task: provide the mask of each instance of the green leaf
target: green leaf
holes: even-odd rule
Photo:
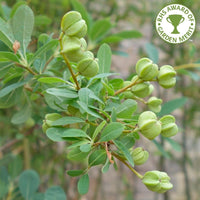
[[[169,153],[165,151],[161,144],[155,140],[153,140],[153,142],[156,146],[162,155],[166,158],[170,158],[170,157]]]
[[[133,135],[134,134],[130,134],[128,135],[121,135],[117,140],[121,142],[125,147],[129,149],[133,147],[135,143],[135,139]]]
[[[12,19],[12,25],[13,33],[16,41],[17,40],[20,44],[20,49],[22,52],[25,57],[26,51],[26,49],[31,39],[31,35],[33,30],[34,22],[34,15],[32,10],[26,5],[21,5],[16,11]]]
[[[67,171],[67,173],[68,175],[73,177],[77,176],[81,176],[79,175],[83,174],[84,170],[71,170]]]
[[[109,45],[104,43],[104,44],[101,45],[99,49],[97,55],[98,60],[99,58],[99,74],[104,73],[108,73],[110,72],[111,62],[112,52]]]
[[[91,40],[96,41],[101,38],[110,30],[112,26],[111,22],[107,19],[103,19],[96,21],[91,28],[91,30],[89,34],[89,35],[91,39]]]
[[[101,168],[102,173],[106,173],[109,169],[110,165],[110,162],[108,158],[107,158],[106,162],[102,168],[102,170]]]
[[[51,18],[50,18],[45,15],[37,15],[35,18],[35,26],[46,26],[51,24],[52,22]]]
[[[84,131],[80,129],[75,129],[71,128],[70,129],[66,129],[62,132],[62,136],[63,138],[72,137],[76,137],[74,138],[78,137],[81,137],[90,138]]]
[[[84,6],[77,0],[72,0],[70,1],[74,9],[80,13],[82,17],[86,22],[88,29],[89,30],[91,26],[92,22],[92,19],[88,12],[86,10]]]
[[[10,18],[14,18],[13,17],[17,9],[22,5],[27,5],[27,2],[23,1],[18,1],[20,2],[15,3],[13,7],[12,5],[12,10],[10,14]]]
[[[101,122],[97,127],[94,132],[92,136],[92,140],[94,141],[97,136],[104,127],[106,125],[106,121],[105,120]]]
[[[94,110],[90,108],[88,108],[88,106],[83,102],[77,101],[77,102],[84,111],[90,115],[103,120],[103,119],[100,114],[97,114],[99,113]]]
[[[199,81],[200,79],[200,75],[198,73],[183,69],[180,69],[176,71],[178,72],[176,73],[186,75],[193,79],[195,81]]]
[[[159,53],[156,47],[151,43],[147,43],[145,46],[145,49],[149,58],[155,63],[158,63],[159,57]]]
[[[86,144],[91,141],[87,140],[89,139],[84,139],[80,138],[83,140],[76,142],[75,142],[66,148],[68,149],[72,149],[76,147],[80,147],[81,145]]]
[[[99,97],[95,95],[93,91],[88,88],[81,88],[78,93],[79,94],[79,98],[81,102],[83,102],[87,105],[91,104],[90,103],[90,100],[93,99],[103,104],[105,103],[99,98]]]
[[[13,124],[21,124],[27,121],[27,119],[29,119],[31,115],[31,109],[28,103],[24,105],[20,111],[16,113],[12,116],[11,121]]]
[[[7,61],[19,62],[19,60],[17,56],[13,53],[12,52],[8,52],[0,51],[0,62],[9,62]]]
[[[132,117],[133,113],[136,111],[137,107],[137,103],[136,101],[131,99],[128,99],[126,100],[116,108],[117,113],[117,117],[119,118],[123,118],[127,119]]]
[[[82,119],[77,117],[73,117],[68,116],[64,117],[63,117],[53,122],[52,121],[52,126],[62,126],[70,124],[79,123],[86,122]]]
[[[89,178],[88,174],[84,174],[79,180],[78,183],[77,187],[78,185],[78,190],[79,194],[81,194],[82,195],[87,193],[89,189]]]
[[[141,32],[135,30],[131,30],[129,31],[123,31],[119,33],[113,34],[110,36],[104,38],[102,42],[109,43],[117,43],[125,39],[139,38],[143,36],[142,35]]]
[[[12,29],[10,25],[11,24],[6,23],[3,19],[0,18],[0,40],[5,44],[12,50],[13,50],[13,44],[15,40]]]
[[[62,200],[66,200],[66,198],[67,198],[63,189],[59,186],[53,186],[49,188],[48,188],[45,193],[45,200],[59,200],[57,199]]]
[[[182,148],[181,145],[172,139],[170,138],[163,137],[164,139],[165,140],[171,145],[173,149],[179,152],[181,152]]]
[[[90,90],[87,88],[81,88],[78,92],[80,102],[82,102],[86,104],[87,105],[89,105],[89,101],[90,97],[89,99]]]
[[[124,126],[122,124],[117,122],[113,122],[113,123],[108,124],[104,129],[101,135],[101,139],[99,140],[102,142],[112,140],[118,138],[122,133],[124,129]]]
[[[114,90],[118,90],[122,88],[123,86],[124,80],[119,78],[116,78],[109,81],[109,82],[112,86]]]
[[[78,96],[77,92],[70,90],[66,88],[64,89],[65,88],[60,89],[62,88],[50,88],[46,90],[47,93],[52,95],[55,96],[59,97],[72,98],[77,98]]]
[[[90,86],[92,82],[93,82],[98,79],[100,79],[114,75],[120,75],[117,73],[102,73],[100,74],[99,74],[91,78],[88,82],[88,86]]]
[[[43,193],[35,193],[32,199],[33,200],[45,200],[45,194]]]
[[[91,149],[91,143],[87,143],[80,146],[81,153],[82,152],[89,152]]]
[[[56,46],[58,45],[58,40],[52,40],[48,42],[37,50],[33,56],[30,60],[29,62],[29,66],[31,66],[35,60],[39,57],[41,57],[45,54],[46,54],[47,51],[51,50]]]
[[[8,165],[8,169],[9,175],[12,181],[13,180],[18,176],[19,176],[19,175],[23,169],[23,165],[21,157],[17,156],[16,156],[11,160],[10,161]]]
[[[64,141],[65,141],[62,137],[63,133],[65,129],[66,128],[48,128],[46,132],[47,137],[53,141],[57,142]]]
[[[51,83],[49,84],[54,83],[66,83],[66,81],[60,78],[54,77],[41,77],[43,78],[39,78],[38,81],[44,83]]]
[[[63,138],[83,137],[88,138],[90,137],[82,130],[80,129],[75,129],[59,128],[55,128],[53,127],[46,130],[48,131],[46,133],[48,137],[52,140],[57,142],[62,141],[66,141]]]
[[[89,152],[81,152],[79,147],[77,147],[73,149],[67,154],[67,158],[70,160],[75,161],[82,161],[82,163],[84,159],[88,156]]]
[[[119,140],[115,140],[113,141],[116,146],[124,155],[128,161],[132,166],[133,168],[134,166],[134,162],[132,157],[130,153],[128,148],[120,141]]]
[[[95,150],[92,154],[90,154],[88,161],[89,168],[90,167],[97,165],[104,164],[106,160],[107,156],[106,151],[102,149],[97,149],[99,150]]]
[[[23,82],[18,82],[10,85],[2,89],[1,88],[0,94],[0,98],[4,97],[5,96],[14,90],[18,88],[24,86],[22,85],[26,84],[27,81],[21,81]]]
[[[20,175],[19,180],[19,188],[22,195],[25,199],[31,199],[31,198],[35,193],[38,189],[39,188],[40,180],[39,176],[35,171],[31,170],[27,170],[25,171]]]
[[[138,38],[142,37],[142,33],[136,30],[131,30],[129,31],[124,31],[111,35],[114,36],[120,37],[124,39]]]
[[[116,35],[112,36],[114,35],[106,37],[100,42],[103,43],[117,43],[123,40],[123,38],[118,36],[114,36]]]
[[[161,117],[165,115],[169,114],[178,108],[183,107],[181,106],[185,105],[188,99],[186,97],[182,97],[180,98],[174,99],[163,104],[162,107],[161,111],[157,115]]]

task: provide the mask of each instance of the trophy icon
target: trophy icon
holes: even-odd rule
[[[167,22],[171,23],[174,27],[174,30],[170,33],[173,34],[179,34],[180,33],[177,29],[178,25],[182,23],[185,19],[182,15],[176,14],[172,14],[174,15],[170,15],[166,18]]]

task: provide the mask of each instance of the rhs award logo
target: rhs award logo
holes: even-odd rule
[[[161,38],[166,41],[166,42],[175,44],[182,43],[189,39],[192,35],[194,33],[195,27],[195,18],[192,12],[186,7],[180,4],[170,4],[162,9],[157,16],[156,21],[156,29]]]

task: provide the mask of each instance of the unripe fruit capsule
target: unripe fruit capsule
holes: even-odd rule
[[[76,11],[71,11],[67,13],[63,16],[63,17],[61,21],[61,28],[65,35],[79,37],[77,38],[81,38],[85,36],[87,32],[87,26],[80,13]]]
[[[168,65],[165,65],[161,67],[158,74],[158,82],[162,87],[167,89],[173,87],[176,83],[176,72],[172,66]]]
[[[78,72],[82,75],[86,77],[91,77],[95,76],[98,72],[99,68],[98,62],[96,60],[89,58],[88,58],[81,60],[78,64],[77,66]]]
[[[146,111],[141,114],[140,115],[138,120],[138,124],[140,131],[142,134],[144,136],[150,140],[151,140],[158,136],[161,132],[161,123],[157,120],[157,116],[153,112],[149,111]]]
[[[146,58],[143,58],[139,60],[136,64],[136,73],[138,74],[139,78],[146,81],[150,81],[154,79],[158,74],[158,67],[155,63],[154,65],[153,63],[150,59]]]

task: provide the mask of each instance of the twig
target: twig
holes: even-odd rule
[[[143,177],[141,174],[134,169],[125,161],[118,155],[116,153],[112,152],[112,155],[122,162],[124,164],[137,176],[138,176],[138,178],[142,179]]]
[[[125,91],[129,88],[135,85],[143,82],[143,80],[138,81],[139,79],[140,78],[136,78],[132,83],[125,87],[115,92],[114,96],[119,94]]]
[[[33,92],[33,89],[29,87],[24,85],[24,88],[29,91],[32,92]],[[45,96],[41,93],[36,91],[35,93],[39,94],[42,98],[43,97]]]
[[[30,73],[34,75],[39,75],[37,73],[33,71],[30,67],[27,67],[19,63],[15,62],[14,63],[15,65],[24,69],[25,69],[30,72]]]
[[[78,91],[80,88],[79,84],[76,78],[76,76],[73,71],[71,66],[67,58],[64,53],[61,52],[60,54],[62,55],[69,70],[76,85]],[[62,32],[59,39],[61,51],[63,50],[63,46],[61,41],[63,37],[64,33]]]
[[[200,64],[194,63],[188,63],[190,64],[185,64],[177,66],[174,67],[175,70],[183,69],[187,68],[191,68],[200,67]]]
[[[20,141],[22,140],[20,139],[14,139],[10,141],[1,147],[0,148],[0,152],[2,152],[11,147],[15,144],[19,142]],[[32,134],[33,130],[36,128],[38,128],[38,125],[37,125],[33,127],[27,131],[24,135],[24,136],[28,136],[28,135]]]
[[[111,164],[114,164],[114,160],[113,162],[112,157],[111,151],[110,153],[108,149],[108,144],[109,143],[105,142],[105,147],[107,155],[108,158]]]

